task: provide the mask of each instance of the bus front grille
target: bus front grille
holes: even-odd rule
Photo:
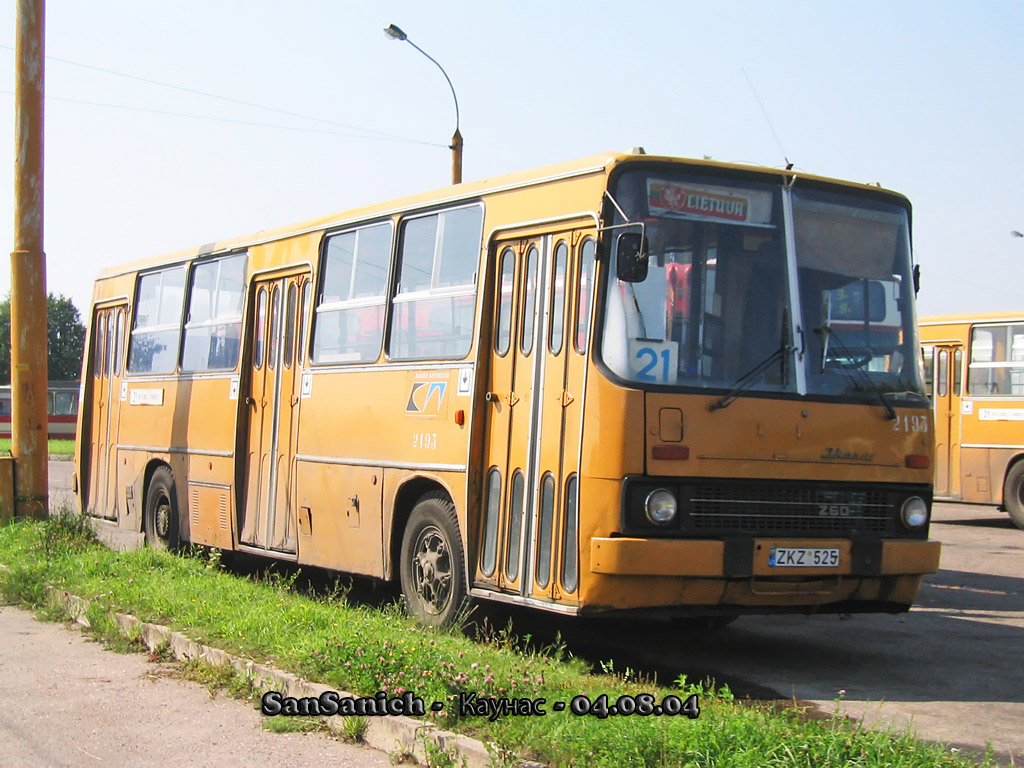
[[[878,490],[860,490],[807,486],[790,486],[711,484],[689,487],[689,530],[695,533],[748,533],[756,535],[848,535],[854,533],[886,534],[892,530],[893,507],[885,492]]]

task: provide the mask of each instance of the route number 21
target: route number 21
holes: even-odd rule
[[[675,383],[678,363],[677,346],[671,342],[661,342],[646,340],[630,340],[630,364],[636,380],[649,383],[666,384]]]

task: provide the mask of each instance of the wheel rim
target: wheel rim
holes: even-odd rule
[[[166,495],[161,494],[157,501],[154,518],[155,533],[158,539],[165,542],[169,540],[171,519],[172,515],[170,501]]]
[[[451,556],[450,549],[446,538],[440,529],[432,525],[423,529],[418,536],[413,550],[412,567],[415,590],[424,608],[428,613],[438,615],[446,608],[450,598],[452,581]]]

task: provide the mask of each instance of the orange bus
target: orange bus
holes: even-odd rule
[[[932,486],[932,418],[920,373],[907,200],[895,193],[786,171],[641,154],[607,155],[454,187],[108,269],[95,281],[75,477],[83,510],[167,547],[189,542],[400,582],[411,613],[427,624],[451,623],[466,598],[504,601],[572,615],[629,613],[726,621],[741,613],[901,611],[911,606],[923,575],[937,569],[939,544],[928,539]]]
[[[920,329],[927,386],[934,402],[936,431],[935,492],[941,498],[971,503],[1000,505],[1018,527],[1024,528],[1024,312],[1005,312],[926,317],[921,320]]]

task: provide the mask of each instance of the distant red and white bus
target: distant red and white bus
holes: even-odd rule
[[[48,385],[48,438],[53,439],[74,439],[76,434],[77,418],[79,403],[79,383],[75,381],[51,381]],[[0,438],[11,438],[12,396],[10,385],[0,386]]]

